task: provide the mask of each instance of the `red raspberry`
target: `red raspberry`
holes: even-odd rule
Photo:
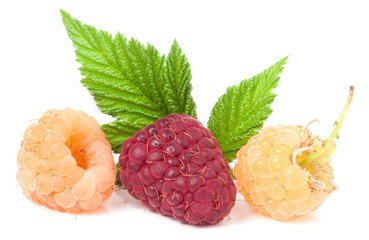
[[[121,169],[120,177],[123,185],[133,197],[139,200],[143,206],[161,214],[173,217],[178,220],[192,224],[213,224],[219,222],[229,214],[234,205],[237,191],[230,173],[230,167],[225,159],[217,141],[209,129],[205,128],[199,121],[187,115],[172,114],[158,120],[153,124],[148,125],[123,143],[119,160],[119,165]]]

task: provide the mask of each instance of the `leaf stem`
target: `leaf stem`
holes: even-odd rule
[[[115,185],[119,186],[117,187],[122,187],[122,183],[120,177],[121,168],[120,167],[118,163],[116,163],[116,170],[117,168],[116,176]]]
[[[335,123],[335,127],[328,138],[324,141],[322,147],[320,148],[316,151],[309,154],[308,154],[306,158],[299,162],[300,167],[305,167],[321,156],[330,146],[335,138],[338,138],[340,129],[349,107],[353,98],[354,91],[354,87],[350,85],[350,89],[348,98],[342,111],[338,119]],[[330,153],[333,154],[333,152]]]

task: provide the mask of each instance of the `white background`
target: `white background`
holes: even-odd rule
[[[76,239],[80,237],[109,240],[134,238],[147,239],[256,239],[316,239],[340,237],[368,239],[367,220],[369,214],[368,181],[369,158],[367,152],[369,88],[368,80],[369,58],[369,6],[363,1],[300,1],[131,1],[1,1],[0,6],[0,54],[1,158],[0,239]],[[355,85],[355,96],[341,130],[336,152],[332,158],[336,181],[339,187],[317,211],[289,222],[281,222],[265,217],[252,209],[239,197],[229,217],[215,226],[199,227],[182,224],[174,220],[146,210],[123,190],[117,192],[96,211],[77,215],[53,211],[30,202],[23,195],[16,181],[16,156],[24,131],[32,119],[38,119],[46,109],[70,107],[84,111],[93,116],[101,123],[107,123],[112,119],[100,112],[88,92],[80,83],[79,65],[75,60],[74,48],[61,21],[59,8],[64,9],[83,22],[114,34],[119,31],[128,37],[133,36],[143,43],[150,42],[162,53],[168,54],[172,41],[176,38],[190,62],[192,71],[193,96],[197,104],[197,110],[200,121],[206,123],[213,105],[226,88],[260,72],[285,56],[290,55],[278,87],[275,91],[278,95],[272,106],[274,112],[264,125],[285,124],[297,124],[304,125],[317,117],[321,123],[313,125],[310,129],[324,138],[328,135],[345,102],[350,85]]]

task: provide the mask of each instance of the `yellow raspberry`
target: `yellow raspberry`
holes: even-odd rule
[[[325,200],[328,196],[336,187],[333,182],[333,171],[330,158],[334,151],[336,146],[333,140],[337,138],[339,130],[353,96],[353,87],[351,87],[349,97],[332,133],[324,142],[319,136],[314,136],[306,127],[296,126],[287,126],[281,125],[263,128],[257,135],[250,138],[247,144],[239,150],[236,157],[237,159],[234,170],[234,174],[237,180],[237,189],[244,197],[245,201],[265,215],[270,216],[278,220],[287,220],[300,215],[306,214],[317,209]]]
[[[17,174],[17,179],[24,194],[31,200],[52,209],[61,211],[76,212],[95,209],[101,205],[113,193],[116,173],[116,169],[110,145],[96,120],[85,113],[67,108],[62,110],[49,110],[36,122],[31,124],[25,132],[21,146],[17,156],[18,169]]]

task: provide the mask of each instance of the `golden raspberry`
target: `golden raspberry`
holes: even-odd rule
[[[99,125],[94,118],[81,111],[77,111],[69,109],[46,111],[38,121],[30,125],[25,132],[17,158],[18,168],[17,179],[24,194],[32,201],[60,211],[77,212],[84,210],[91,210],[100,206],[113,193],[116,170],[110,145]]]
[[[336,146],[333,140],[338,137],[339,131],[353,97],[354,87],[351,85],[348,99],[338,119],[335,123],[335,127],[328,138],[324,141],[318,136],[314,136],[306,127],[296,126],[286,126],[280,125],[272,127],[267,127],[263,129],[256,135],[249,139],[248,143],[239,150],[237,154],[237,161],[234,170],[234,174],[237,180],[236,186],[247,202],[256,208],[262,213],[279,220],[285,220],[314,211],[322,204],[330,193],[336,188],[332,181],[333,179],[333,171],[330,158],[334,151]]]
[[[256,208],[262,213],[273,217],[280,220],[286,220],[292,217],[301,215],[312,211],[322,204],[329,194],[336,187],[332,184],[333,174],[330,164],[330,159],[324,157],[304,168],[298,164],[306,155],[305,150],[314,151],[321,147],[323,142],[321,138],[313,135],[307,130],[299,126],[280,126],[267,127],[251,138],[246,145],[241,148],[237,154],[237,162],[235,166],[234,173],[237,180],[237,186],[238,190],[244,197],[248,203]],[[327,151],[336,145],[332,145]]]

